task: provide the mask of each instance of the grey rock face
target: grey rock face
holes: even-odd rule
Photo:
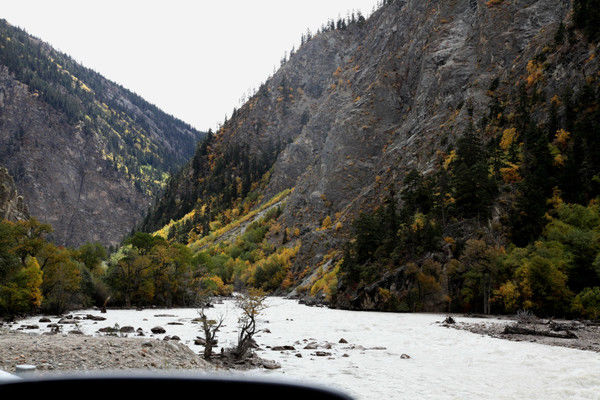
[[[0,166],[0,219],[6,219],[12,221],[16,221],[28,219],[29,215],[27,207],[23,199],[23,197],[18,195],[13,179],[9,174],[6,168]]]
[[[473,114],[475,126],[489,111],[491,83],[497,79],[501,91],[514,91],[515,82],[526,73],[527,63],[551,41],[560,22],[567,18],[571,2],[562,0],[511,0],[488,6],[484,0],[431,1],[398,0],[375,11],[365,24],[319,34],[301,47],[225,125],[217,141],[219,146],[236,143],[256,153],[271,140],[285,144],[274,165],[264,196],[265,201],[285,188],[295,187],[280,218],[283,226],[299,231],[302,247],[295,267],[298,272],[308,265],[316,266],[330,248],[339,248],[356,216],[380,203],[390,185],[399,193],[405,175],[413,168],[425,173],[434,169],[440,157],[466,130]],[[334,221],[330,229],[317,230],[327,215]]]
[[[483,1],[453,1],[397,1],[376,12],[363,28],[348,32],[329,32],[311,41],[309,47],[325,47],[330,37],[343,36],[337,55],[339,69],[327,81],[328,90],[314,104],[309,121],[280,156],[274,168],[269,194],[275,193],[285,185],[296,186],[283,215],[284,225],[298,227],[303,231],[303,254],[315,263],[326,247],[334,247],[358,213],[379,202],[390,184],[399,192],[404,175],[413,168],[426,173],[434,168],[437,152],[444,151],[466,130],[470,107],[476,119],[486,115],[490,99],[487,93],[492,81],[497,78],[502,82],[525,72],[528,60],[548,42],[568,10],[568,4],[561,0],[513,1],[489,8]],[[318,233],[314,230],[327,215],[342,223],[343,229]],[[292,60],[284,68],[306,69]]]

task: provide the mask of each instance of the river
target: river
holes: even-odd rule
[[[278,361],[283,367],[277,370],[252,370],[244,373],[280,377],[338,388],[360,399],[479,399],[483,398],[506,399],[600,399],[600,354],[591,352],[526,342],[513,342],[443,327],[435,322],[443,320],[443,315],[358,312],[304,306],[293,300],[278,298],[268,298],[268,307],[258,319],[258,329],[271,331],[258,333],[255,338],[262,349],[259,353],[260,357]],[[152,336],[161,339],[166,335],[176,335],[198,353],[203,349],[192,341],[200,334],[200,326],[190,321],[199,316],[196,309],[147,309],[142,311],[128,310],[109,310],[105,315],[96,310],[84,310],[73,314],[91,314],[104,316],[108,320],[99,322],[82,320],[78,326],[85,334],[94,334],[99,328],[113,325],[141,327],[149,336],[151,327],[161,326],[167,330],[166,334]],[[225,321],[219,336],[219,347],[235,344],[238,313],[232,300],[226,300],[207,311],[209,319],[225,315]],[[328,342],[332,344],[331,349],[318,348],[332,356],[314,356],[315,350],[304,350],[304,345],[315,340],[321,346]],[[266,347],[293,345],[297,351],[273,351]],[[19,322],[26,324],[36,324],[40,316]],[[464,322],[482,322],[466,318],[458,318]],[[168,325],[169,321],[184,325]],[[411,358],[401,358],[402,354],[408,354]],[[338,343],[343,337],[348,343]]]

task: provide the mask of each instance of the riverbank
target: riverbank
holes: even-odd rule
[[[109,336],[97,337],[69,334],[44,335],[7,331],[0,334],[0,370],[11,372],[15,371],[16,365],[25,364],[35,365],[38,371],[82,371],[132,369],[137,370],[176,370],[180,369],[204,371],[211,371],[216,368],[198,356],[186,345],[170,341],[162,341],[154,339],[142,340],[138,338],[113,337]]]
[[[447,323],[448,320],[441,322],[442,326],[500,339],[520,342],[524,341],[542,344],[596,352],[600,352],[600,324],[596,323],[567,320],[546,320],[542,319],[531,321],[521,322],[505,317],[492,317],[496,319],[503,318],[501,322],[488,321],[484,318],[479,322],[467,322],[461,321],[461,316],[453,316],[454,323]]]

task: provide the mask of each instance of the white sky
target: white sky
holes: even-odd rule
[[[242,96],[267,78],[284,54],[299,43],[301,35],[308,27],[313,32],[331,17],[345,16],[348,10],[360,10],[366,17],[371,11],[377,0],[230,0],[226,1],[146,0],[1,0],[0,17],[38,37],[88,67],[131,90],[168,112],[202,130],[213,128],[237,107]]]

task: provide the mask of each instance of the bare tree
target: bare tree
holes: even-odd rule
[[[207,294],[203,294],[200,298],[200,304],[201,306],[199,312],[204,334],[204,358],[208,360],[212,357],[212,352],[213,348],[217,343],[217,338],[216,340],[217,333],[222,325],[224,320],[224,315],[220,315],[218,320],[208,319],[205,310],[210,305],[211,296]]]
[[[234,353],[235,353],[236,358],[241,359],[245,357],[253,342],[253,337],[256,332],[256,317],[267,307],[265,303],[266,295],[261,289],[257,289],[251,288],[246,292],[236,297],[236,305],[242,312],[242,313],[238,321],[240,330],[238,337],[238,342]]]

